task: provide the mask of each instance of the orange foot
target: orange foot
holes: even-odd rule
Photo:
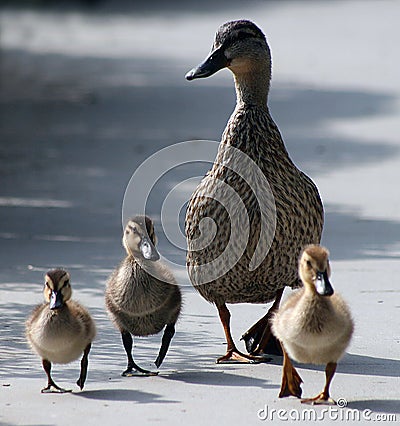
[[[300,403],[315,405],[336,405],[336,401],[335,401],[328,395],[327,395],[323,392],[320,393],[320,394],[313,398],[302,399]]]
[[[217,359],[215,363],[224,364],[239,363],[243,364],[268,362],[271,361],[271,358],[261,356],[247,355],[242,353],[236,349],[230,350],[223,356]]]
[[[301,384],[303,382],[300,376],[294,367],[292,367],[289,377],[285,374],[283,375],[281,389],[279,394],[279,398],[290,396],[294,396],[300,398],[302,393]]]

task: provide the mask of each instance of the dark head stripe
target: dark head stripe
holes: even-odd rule
[[[154,245],[155,243],[155,235],[153,223],[152,220],[147,216],[140,215],[133,217],[128,221],[131,222],[135,222],[143,231],[146,230],[146,233]]]
[[[242,40],[248,38],[256,38],[260,39],[265,40],[265,36],[261,30],[253,23],[251,21],[243,20],[235,21],[228,22],[222,25],[217,32],[215,40],[219,45],[223,45],[226,47],[234,42]]]
[[[56,270],[51,270],[46,274],[53,282],[54,283],[59,282],[63,277],[67,275],[67,273],[65,270],[59,269],[54,269]]]

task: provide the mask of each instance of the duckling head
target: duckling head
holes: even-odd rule
[[[225,23],[218,29],[209,55],[203,62],[188,72],[185,76],[187,80],[209,77],[221,69],[228,67],[236,76],[253,72],[259,68],[267,68],[270,79],[271,67],[271,54],[264,34],[253,22],[246,20],[239,20]]]
[[[157,241],[153,223],[149,217],[145,216],[135,216],[129,220],[125,228],[122,242],[124,247],[129,255],[137,259],[155,261],[159,260],[160,256],[155,246]]]
[[[70,277],[69,273],[64,270],[60,269],[56,269],[48,272],[45,276],[44,295],[46,302],[48,302],[51,310],[55,310],[60,308],[71,298],[72,292],[70,281]]]
[[[306,288],[310,289],[322,296],[331,296],[334,292],[334,291],[329,279],[331,273],[329,261],[329,253],[326,248],[318,245],[308,245],[302,252],[299,263],[299,274],[302,281]]]

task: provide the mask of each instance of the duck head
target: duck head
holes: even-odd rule
[[[71,298],[72,292],[70,281],[70,277],[69,273],[64,270],[60,269],[50,270],[45,276],[44,295],[45,300],[49,303],[50,310],[55,310],[60,308]]]
[[[264,34],[253,22],[246,20],[239,20],[225,23],[218,29],[209,55],[203,62],[188,72],[185,76],[187,80],[209,77],[221,69],[228,67],[232,72],[237,73],[245,72],[254,67],[255,63],[264,61],[271,62],[269,48]]]
[[[155,246],[157,241],[155,235],[153,222],[146,216],[135,216],[129,220],[125,228],[123,238],[123,244],[128,254],[136,259],[155,261],[159,260],[160,256]]]
[[[329,262],[329,253],[326,248],[318,245],[309,245],[303,250],[299,263],[299,274],[302,281],[305,286],[322,296],[330,296],[335,292],[329,280],[331,272]]]

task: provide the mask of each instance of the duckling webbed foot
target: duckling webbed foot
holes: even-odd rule
[[[45,359],[42,360],[42,365],[46,373],[48,380],[48,385],[40,391],[42,392],[40,393],[68,393],[73,391],[71,390],[67,390],[60,387],[55,383],[51,377],[51,362]]]
[[[171,340],[175,333],[175,324],[168,324],[165,329],[164,332],[162,339],[162,342],[159,353],[155,361],[155,365],[159,368],[163,361],[167,353]]]
[[[158,375],[158,372],[153,372],[149,370],[143,369],[137,365],[136,364],[133,366],[128,366],[128,367],[122,374],[121,372],[121,376],[125,377],[142,376],[154,376]]]
[[[297,372],[294,367],[289,376],[285,375],[285,373],[282,377],[282,382],[279,397],[280,398],[291,396],[296,396],[294,397],[301,398],[302,393],[301,384],[303,382],[301,378]]]
[[[42,389],[41,388],[41,393],[69,393],[73,391],[70,389],[64,389],[60,387],[53,382],[52,384],[47,384],[49,385]]]
[[[313,398],[309,398],[301,399],[301,403],[313,405],[336,405],[336,401],[332,399],[329,395],[327,395],[323,392],[320,393],[320,394]]]
[[[330,384],[335,373],[337,365],[337,363],[331,362],[326,365],[325,371],[326,381],[324,389],[320,394],[313,398],[303,399],[301,401],[302,403],[316,405],[323,405],[321,404],[330,405],[336,405],[336,401],[331,398],[329,392]]]
[[[127,368],[121,375],[125,377],[130,377],[139,375],[144,376],[153,376],[158,374],[158,372],[153,372],[142,368],[137,365],[134,361],[132,355],[132,351],[133,341],[132,337],[130,333],[122,330],[121,334],[123,342],[124,347],[128,358],[128,363]]]
[[[300,398],[302,393],[301,384],[303,382],[300,376],[297,371],[292,364],[288,355],[282,345],[282,350],[284,355],[282,376],[282,380],[279,398],[294,396]]]
[[[85,349],[84,352],[81,362],[81,369],[80,376],[76,383],[80,388],[82,390],[84,386],[85,380],[86,382],[87,373],[88,361],[88,357],[91,347],[91,343],[89,343]]]

